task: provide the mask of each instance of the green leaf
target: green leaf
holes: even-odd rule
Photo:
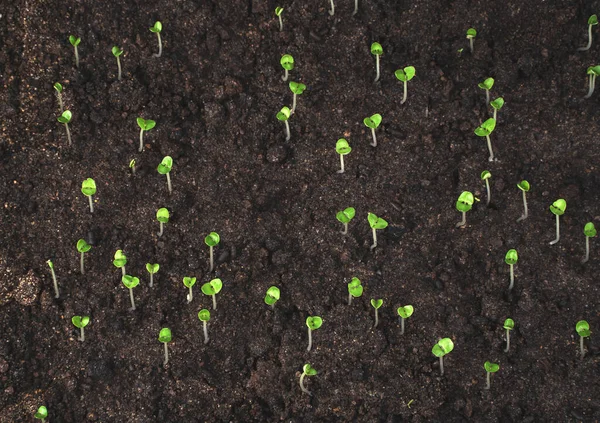
[[[362,296],[363,292],[363,286],[361,285],[361,281],[357,278],[355,277],[354,276],[348,284],[348,291],[350,295],[355,298]]]
[[[587,222],[584,228],[584,232],[585,236],[590,237],[594,237],[597,235],[597,231],[594,224],[591,222]]]
[[[289,71],[293,69],[294,67],[294,60],[292,56],[288,54],[284,54],[280,60],[280,63],[283,68]]]
[[[517,184],[517,187],[521,190],[527,192],[530,190],[530,185],[528,181],[524,180],[523,180]]]
[[[127,261],[127,259],[125,255],[122,250],[117,250],[114,255],[113,265],[118,268],[120,268],[126,265]]]
[[[219,244],[220,240],[220,238],[219,234],[215,232],[211,232],[206,236],[204,241],[206,245],[210,246],[208,247],[213,247]]]
[[[68,110],[65,110],[57,119],[59,123],[67,124],[71,122],[72,117],[72,113]]]
[[[111,51],[114,56],[117,57],[121,56],[123,54],[123,50],[121,49],[117,46],[113,46]]]
[[[157,168],[158,173],[163,175],[168,173],[172,170],[173,160],[171,156],[165,156],[160,163]]]
[[[56,82],[53,86],[56,91],[60,93],[62,93],[63,89],[62,83],[61,85],[59,82]]]
[[[373,308],[378,309],[383,305],[383,299],[371,299],[370,302]]]
[[[40,406],[34,416],[37,419],[43,419],[47,418],[48,414],[47,408],[44,406]]]
[[[278,6],[278,7],[275,8],[275,14],[276,16],[280,16],[282,13],[284,9],[284,8]]]
[[[79,239],[76,244],[78,252],[83,253],[88,252],[91,248],[91,246],[83,239]]]
[[[131,289],[139,285],[140,280],[136,277],[129,275],[125,275],[123,276],[122,277],[122,282],[127,288]]]
[[[210,311],[206,309],[203,309],[198,312],[198,319],[204,322],[208,322],[210,319]]]
[[[368,221],[370,225],[371,228],[376,229],[383,229],[387,227],[388,226],[388,222],[378,217],[374,214],[369,212],[368,215]]]
[[[337,220],[341,222],[342,223],[348,223],[354,218],[355,214],[355,210],[353,207],[349,207],[344,210],[337,213],[336,216]]]
[[[79,45],[81,41],[81,38],[77,37],[73,35],[70,35],[69,37],[69,41],[71,44],[71,45],[75,47]]]
[[[286,106],[284,106],[277,114],[276,116],[278,120],[283,121],[287,121],[289,118],[291,114],[291,110]]]
[[[312,376],[317,374],[318,372],[308,363],[303,366],[303,373],[309,376]]]
[[[597,76],[600,75],[600,65],[595,65],[597,66],[592,66],[588,67],[586,73],[592,75],[592,74]]]
[[[492,118],[489,118],[484,122],[477,128],[474,130],[475,134],[482,137],[484,136],[488,136],[492,133],[495,128],[496,124],[496,120]]]
[[[146,120],[140,117],[137,118],[137,123],[140,128],[146,131],[150,130],[156,126],[156,122],[150,119]]]
[[[87,178],[82,182],[82,186],[81,190],[84,195],[89,196],[95,195],[96,191],[96,186],[95,181],[91,178]]]
[[[591,333],[589,325],[587,321],[583,320],[576,322],[576,330],[578,334],[582,337],[589,337]]]
[[[157,262],[156,264],[147,263],[146,266],[147,271],[152,274],[154,274],[158,272],[160,268],[160,266]]]
[[[563,199],[557,199],[550,207],[550,209],[552,213],[559,216],[564,214],[567,205],[565,200]]]
[[[397,312],[399,316],[405,319],[406,319],[413,315],[414,309],[412,305],[405,305],[407,306],[402,306],[397,309]]]
[[[509,265],[513,265],[517,263],[518,259],[518,255],[517,250],[513,249],[509,249],[505,256],[505,262]]]
[[[341,155],[345,155],[349,154],[352,150],[348,143],[346,139],[340,138],[336,143],[336,152]]]
[[[159,333],[159,335],[158,340],[163,343],[166,343],[171,342],[172,338],[172,334],[170,329],[168,328],[162,328]]]
[[[512,330],[514,329],[515,323],[513,319],[507,318],[504,323],[503,328],[506,330]]]
[[[371,116],[364,119],[363,121],[366,126],[373,129],[377,129],[380,124],[382,120],[382,116],[379,114],[375,114]]]
[[[195,277],[187,277],[187,276],[183,278],[183,284],[188,288],[193,287],[195,284],[197,280],[197,278]]]
[[[486,371],[486,372],[493,373],[497,372],[498,371],[500,367],[499,364],[487,361],[484,363],[484,367]]]
[[[588,20],[588,25],[597,25],[598,23],[598,19],[596,14],[594,14],[590,16]]]
[[[466,38],[469,39],[475,38],[477,34],[477,32],[475,28],[469,28],[466,33]]]
[[[486,180],[490,178],[491,178],[492,175],[490,171],[485,170],[481,173],[480,178],[481,176],[481,180]]]
[[[156,21],[153,27],[149,28],[150,31],[154,33],[160,33],[162,30],[162,24],[160,21]]]
[[[131,168],[134,168],[136,163],[135,159],[132,159],[129,164],[130,169]]]
[[[318,316],[308,316],[306,320],[306,324],[311,330],[315,330],[321,327],[322,325],[322,318]]]
[[[383,50],[381,44],[377,42],[373,42],[375,43],[372,43],[371,48],[370,47],[371,54],[376,55],[378,56],[383,54]]]
[[[298,82],[291,81],[290,83],[289,81],[289,87],[292,92],[297,95],[301,95],[304,91],[306,89],[306,85]]]
[[[442,357],[444,356],[453,350],[454,346],[453,341],[449,338],[444,338],[439,340],[437,344],[436,343],[432,349],[432,353],[437,357]]]
[[[72,318],[72,322],[74,326],[78,328],[82,328],[86,327],[89,323],[90,320],[89,316],[73,316]]]
[[[504,103],[504,99],[501,97],[499,97],[490,102],[490,104],[494,109],[499,110],[503,107]]]
[[[408,66],[403,69],[399,69],[395,71],[395,75],[397,79],[403,82],[406,82],[410,80],[415,76],[416,72],[415,68],[412,66]]]
[[[213,295],[218,294],[221,290],[223,285],[221,279],[216,278],[210,281],[202,285],[201,289],[204,294],[207,295]]]
[[[484,81],[478,84],[478,87],[482,89],[491,90],[494,84],[494,79],[490,77],[491,78],[486,78]]]
[[[51,269],[54,269],[54,265],[52,261],[51,260],[47,260],[46,262]]]
[[[275,286],[272,286],[267,290],[266,295],[264,300],[266,304],[271,305],[275,304],[280,298],[280,292],[279,288]]]
[[[456,203],[456,209],[461,212],[466,212],[470,210],[471,210],[474,201],[474,197],[472,193],[468,191],[463,191],[460,195]]]
[[[163,223],[167,223],[169,222],[170,214],[167,208],[161,208],[157,210],[156,217],[158,221]]]

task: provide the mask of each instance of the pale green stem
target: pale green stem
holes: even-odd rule
[[[401,318],[401,330],[400,334],[403,335],[405,330],[405,319],[401,317],[400,320]]]
[[[469,39],[470,45],[470,50],[471,54],[473,54],[474,48],[474,39],[472,38]]]
[[[585,258],[582,261],[582,263],[586,263],[589,259],[589,237],[587,236],[585,236],[586,240],[585,246],[586,246]]]
[[[93,213],[94,212],[93,201],[92,195],[89,195],[88,197],[89,203],[90,213]]]
[[[289,141],[291,137],[290,128],[289,124],[287,120],[284,121],[286,133],[286,141]]]
[[[524,211],[523,215],[516,221],[518,222],[527,218],[528,216],[528,210],[526,198],[526,192],[524,191],[522,191],[523,202],[524,206]]]
[[[466,212],[463,211],[462,214],[462,220],[455,225],[455,227],[464,227],[466,224]]]
[[[280,32],[283,30],[283,25],[282,18],[281,14],[277,17],[279,18]]]
[[[488,390],[489,390],[491,386],[491,382],[490,378],[491,373],[490,372],[486,372],[487,374],[486,381],[486,385],[485,389]]]
[[[118,80],[120,81],[122,78],[122,73],[120,59],[118,56],[116,57],[118,68]]]
[[[290,112],[292,115],[295,112],[297,99],[297,94],[295,93],[293,93],[293,99],[292,108]]]
[[[344,168],[344,161],[343,156],[344,155],[340,154],[340,161],[341,169],[336,172],[339,173],[344,173],[345,169]]]
[[[348,298],[348,304],[350,307],[352,300],[352,295],[353,294],[349,293]]]
[[[497,110],[498,109],[494,108],[493,117],[494,120],[497,120]]]
[[[489,206],[491,199],[491,194],[489,182],[489,179],[485,179],[487,194],[487,199],[486,206]]]
[[[158,53],[153,55],[155,57],[161,57],[162,53],[162,44],[161,37],[159,32],[157,32],[158,43],[158,47],[159,47]]]
[[[164,363],[165,367],[167,365],[169,361],[168,344],[167,342],[164,342]]]
[[[75,59],[76,67],[79,68],[79,59],[78,50],[77,46],[74,46]]]
[[[345,235],[348,233],[348,223],[343,223],[344,225],[344,229],[341,233]]]
[[[61,115],[64,110],[62,98],[62,94],[59,92],[57,92],[58,102],[59,100],[59,105],[61,113]]]
[[[334,1],[332,0],[330,0],[331,7],[331,11],[330,9],[329,12],[330,16],[333,16],[335,11]]]
[[[510,347],[510,330],[508,329],[506,329],[506,339],[507,343],[504,352],[508,352]]]
[[[81,273],[83,276],[84,272],[84,252],[81,252],[80,255],[80,267]]]
[[[373,250],[377,245],[377,240],[376,229],[374,228],[372,228],[373,243],[370,247],[370,250]]]
[[[168,187],[169,194],[172,194],[172,188],[170,176],[170,172],[169,171],[166,175]]]
[[[301,376],[300,377],[300,381],[299,383],[302,391],[307,394],[310,395],[311,395],[311,392],[305,387],[304,383],[304,379],[306,375],[307,374],[303,372]]]
[[[122,272],[122,276],[125,276],[126,275],[126,271],[125,266],[122,266],[121,268]]]
[[[53,281],[54,288],[55,292],[55,298],[59,298],[59,292],[56,275],[53,268],[50,268]]]
[[[140,132],[139,139],[140,143],[139,146],[139,150],[137,150],[141,153],[142,152],[144,147],[143,138],[144,129],[141,129]]]
[[[406,102],[407,98],[407,81],[403,81],[404,86],[403,89],[403,98],[401,102],[401,104],[404,104]]]
[[[312,331],[310,327],[308,329],[308,344],[307,351],[311,351],[312,347]]]
[[[135,303],[133,293],[133,289],[131,288],[129,288],[130,293],[130,297],[131,305],[132,306],[131,309],[133,312],[136,308],[135,307]]]
[[[592,44],[592,25],[588,25],[588,44],[584,47],[582,47],[578,48],[578,51],[585,51],[589,50]]]
[[[490,102],[490,96],[489,91],[488,89],[484,90],[486,91],[486,104],[489,104]]]
[[[375,55],[376,57],[376,77],[374,81],[375,82],[377,82],[379,80],[380,76],[380,68],[379,59],[379,55]]]
[[[189,294],[187,296],[187,302],[190,303],[193,299],[192,285],[191,287],[190,285],[189,290]]]
[[[488,160],[491,162],[492,161],[494,161],[494,155],[491,142],[489,135],[486,135],[487,143],[488,148],[490,155]]]
[[[584,337],[580,337],[580,349],[581,359],[583,359],[585,355],[584,342]]]
[[[370,145],[374,147],[378,146],[377,145],[377,141],[375,132],[375,128],[371,128],[372,134],[372,138],[373,140],[371,144]]]
[[[439,356],[440,370],[442,376],[444,373],[444,369],[443,356],[441,356],[440,358]]]
[[[356,13],[358,12],[358,0],[355,0],[355,7],[353,12],[353,16],[357,14]]]
[[[164,227],[163,222],[159,222],[160,226],[160,229],[158,235],[159,237],[163,235],[163,231]]]
[[[284,76],[282,78],[283,81],[286,82],[288,78],[289,74],[288,75],[288,70],[284,68]]]
[[[556,239],[550,242],[550,243],[548,244],[553,245],[559,242],[560,238],[560,224],[559,215],[556,215]]]
[[[589,98],[593,94],[595,87],[595,83],[596,75],[594,74],[590,74],[589,79],[589,88],[588,93],[583,97],[585,98]]]
[[[207,344],[209,342],[209,338],[207,328],[207,321],[203,321],[203,326],[204,340],[204,344]]]
[[[65,123],[66,132],[67,132],[68,141],[68,145],[70,146],[72,145],[72,141],[69,127],[67,123]]]
[[[512,290],[514,285],[514,265],[511,264],[509,265],[510,269],[510,282],[508,290]]]
[[[214,261],[213,250],[213,246],[209,246],[209,259],[210,267],[211,268],[208,270],[212,272],[214,268]]]
[[[153,287],[153,273],[150,273],[150,280],[149,287]]]
[[[378,310],[379,309],[375,308],[375,323],[373,328],[376,328],[378,325]]]
[[[79,340],[82,342],[86,341],[85,340],[84,329],[82,326],[80,329],[80,335]]]
[[[216,298],[216,294],[214,294],[212,295],[213,305],[213,309],[216,310],[217,308]]]

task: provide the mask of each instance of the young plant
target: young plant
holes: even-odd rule
[[[96,186],[95,181],[91,178],[86,178],[82,183],[82,185],[81,190],[84,195],[88,197],[89,203],[90,213],[94,212],[93,200],[92,196],[95,195],[96,191]]]
[[[318,372],[308,363],[303,366],[303,372],[300,377],[299,383],[301,390],[305,393],[309,395],[312,395],[310,391],[305,387],[304,382],[304,378],[307,376],[312,376],[317,374]]]
[[[348,284],[348,305],[350,306],[352,301],[352,297],[357,298],[362,296],[363,292],[363,287],[360,280],[354,276]]]
[[[336,151],[340,156],[340,162],[341,168],[336,172],[339,173],[344,173],[345,170],[344,165],[344,155],[345,155],[349,154],[352,150],[348,143],[346,139],[340,138],[336,143]]]
[[[484,364],[484,368],[486,371],[486,385],[485,389],[488,390],[490,389],[491,377],[491,373],[494,373],[498,371],[500,366],[499,365],[499,364],[486,361]]]
[[[286,54],[281,57],[280,62],[280,63],[284,70],[284,75],[281,77],[284,82],[288,80],[289,75],[289,71],[290,71],[294,69],[294,59],[291,55],[287,54]]]
[[[123,54],[123,50],[121,49],[117,46],[113,46],[112,49],[112,53],[116,59],[118,68],[118,80],[120,81],[122,78],[122,72],[120,60],[120,56]]]
[[[81,274],[84,274],[84,254],[90,250],[91,246],[83,239],[79,239],[76,245],[77,249],[80,254],[80,268]]]
[[[491,193],[489,181],[492,175],[489,171],[485,170],[480,174],[481,180],[485,181],[486,186],[487,196],[486,206],[489,206],[491,199]]]
[[[266,293],[264,301],[268,306],[269,304],[273,310],[276,302],[280,299],[280,292],[279,288],[275,286],[270,286],[266,292]]]
[[[585,355],[584,342],[584,338],[586,337],[590,337],[591,331],[590,333],[590,328],[588,322],[584,320],[582,320],[577,322],[576,326],[576,330],[580,337],[580,351],[581,359],[583,359]]]
[[[214,247],[218,245],[220,242],[220,238],[219,234],[215,232],[211,232],[206,236],[204,241],[207,246],[209,246],[209,262],[210,266],[209,271],[213,272],[214,266],[214,255],[213,251]]]
[[[57,93],[57,98],[59,103],[60,111],[61,115],[64,111],[63,103],[62,99],[62,95],[63,87],[61,83],[56,82],[53,86]]]
[[[593,94],[595,87],[595,81],[597,76],[600,75],[600,65],[595,65],[597,66],[592,66],[588,67],[586,72],[589,76],[589,86],[588,93],[583,97],[585,98],[589,98]]]
[[[122,272],[122,276],[125,276],[126,273],[125,266],[127,262],[127,258],[125,254],[124,254],[122,250],[117,250],[114,255],[113,265],[118,268],[120,268]]]
[[[34,418],[41,420],[41,423],[45,423],[46,422],[45,419],[47,418],[48,414],[47,408],[44,406],[40,406],[37,411],[34,415]]]
[[[289,141],[291,137],[290,128],[288,121],[290,117],[291,113],[291,110],[286,106],[285,106],[281,108],[281,109],[277,114],[276,116],[278,120],[284,122],[285,126],[286,134],[286,141]]]
[[[408,66],[403,69],[399,69],[395,71],[395,75],[397,79],[403,82],[403,89],[404,87],[403,98],[400,104],[404,104],[407,99],[407,83],[415,76],[416,72],[414,66]]]
[[[75,61],[76,67],[79,68],[79,63],[78,46],[81,42],[81,38],[73,35],[69,35],[69,40],[70,44],[74,47]]]
[[[364,121],[365,127],[366,126],[371,129],[373,142],[370,145],[374,147],[378,146],[377,145],[377,141],[375,131],[379,126],[380,125],[382,120],[382,116],[379,114],[375,114],[371,116],[364,118],[363,123]]]
[[[282,18],[281,16],[284,9],[284,8],[278,6],[278,7],[275,8],[275,15],[278,17],[279,21],[279,27],[280,33],[283,29],[283,23]]]
[[[70,146],[72,145],[72,141],[69,126],[68,126],[72,119],[72,113],[68,110],[66,110],[62,112],[62,113],[57,119],[58,122],[63,124],[65,125],[68,141],[68,145]]]
[[[496,124],[495,118],[490,118],[483,122],[480,126],[473,131],[478,136],[482,137],[486,137],[488,149],[490,155],[488,159],[490,162],[494,160],[494,155],[490,138],[490,134],[494,131]]]
[[[293,94],[293,101],[292,108],[290,112],[291,115],[295,112],[297,99],[297,95],[301,95],[304,91],[306,89],[306,85],[298,82],[290,81],[289,83],[289,87]]]
[[[129,162],[129,168],[130,168],[133,175],[135,175],[136,169],[136,161],[137,160],[133,159]]]
[[[559,217],[564,214],[567,205],[565,199],[558,199],[550,206],[550,210],[556,217],[556,239],[550,242],[550,245],[553,245],[559,242],[560,238],[560,222]]]
[[[309,316],[306,320],[306,324],[308,328],[308,344],[307,351],[311,351],[312,347],[312,331],[317,329],[321,327],[322,325],[322,318],[318,316]]]
[[[328,11],[330,16],[333,16],[335,12],[335,8],[334,1],[332,0],[330,0],[331,9]]]
[[[374,42],[371,46],[370,50],[373,55],[375,56],[376,62],[376,77],[374,81],[375,82],[379,81],[380,75],[380,57],[383,53],[383,50],[381,44]]]
[[[162,43],[161,38],[162,24],[160,21],[156,21],[153,27],[149,28],[150,32],[156,33],[158,40],[158,52],[157,54],[153,54],[154,57],[161,57],[162,53]]]
[[[510,348],[510,331],[514,329],[515,323],[513,319],[507,318],[504,323],[503,327],[506,331],[506,347],[503,352],[508,352]]]
[[[596,14],[592,14],[588,19],[588,42],[586,46],[578,48],[578,51],[586,51],[590,49],[592,44],[592,27],[598,24],[598,19]]]
[[[469,28],[466,33],[466,37],[469,41],[469,43],[471,54],[473,54],[474,48],[474,39],[476,38],[477,32],[475,28]]]
[[[152,129],[156,126],[156,122],[153,120],[149,120],[151,119],[146,120],[140,117],[137,118],[137,123],[140,128],[140,132],[139,139],[140,142],[138,151],[141,153],[143,150],[144,146],[143,137],[144,131],[148,131]]]
[[[173,164],[173,160],[171,156],[165,156],[160,163],[157,168],[158,173],[161,174],[166,175],[169,194],[172,194],[172,188],[170,176],[170,172],[172,169]]]
[[[190,303],[193,299],[193,294],[192,289],[196,282],[197,278],[193,277],[187,277],[187,276],[183,278],[183,283],[188,289],[189,287],[189,292],[186,298],[187,298],[187,302]]]
[[[221,290],[223,285],[221,279],[216,278],[202,285],[201,290],[206,295],[212,296],[213,306],[214,311],[217,309],[216,296]]]
[[[485,90],[486,94],[486,104],[490,104],[490,96],[489,92],[492,88],[494,84],[494,79],[490,77],[491,78],[487,78],[482,82],[478,84],[478,87]]]
[[[160,267],[161,266],[157,263],[154,264],[148,263],[146,264],[146,268],[148,272],[150,275],[150,280],[149,287],[153,287],[153,275],[159,271]]]
[[[444,374],[444,364],[443,357],[452,351],[454,347],[453,341],[449,338],[444,338],[437,341],[439,342],[432,347],[432,352],[435,356],[439,358],[441,376]]]
[[[527,180],[523,180],[517,184],[517,186],[522,192],[524,211],[520,218],[517,219],[517,222],[521,221],[527,218],[528,216],[528,210],[526,198],[526,194],[530,189],[530,185]]]
[[[497,97],[499,98],[494,99],[490,104],[494,110],[493,113],[493,119],[497,121],[497,112],[502,108],[504,104],[504,99],[501,97]]]
[[[514,265],[517,263],[518,259],[518,254],[516,250],[514,249],[509,249],[505,256],[505,262],[509,265],[510,269],[510,282],[508,290],[510,291],[513,289],[514,283]]]
[[[164,363],[165,367],[168,363],[169,359],[168,347],[168,343],[171,342],[172,338],[172,334],[170,329],[168,328],[162,328],[159,333],[159,335],[158,340],[162,343],[164,344]]]
[[[157,210],[156,217],[160,225],[160,230],[158,234],[159,237],[163,235],[164,224],[169,222],[170,214],[167,208],[161,208]]]
[[[53,284],[55,292],[55,298],[59,298],[59,292],[56,275],[54,269],[54,265],[52,261],[51,260],[47,260],[46,262],[48,265],[50,269],[53,282]]]
[[[337,220],[344,224],[344,229],[341,233],[345,235],[348,233],[348,223],[354,218],[355,214],[355,210],[353,207],[349,207],[341,211],[337,212],[336,217]]]
[[[78,339],[79,341],[84,342],[85,340],[84,327],[85,327],[89,324],[90,320],[89,316],[73,316],[72,318],[72,322],[74,326],[80,329],[80,335]]]
[[[375,322],[373,328],[376,328],[378,325],[378,310],[383,304],[383,299],[371,299],[370,303],[375,310]]]
[[[203,322],[203,324],[204,344],[207,344],[209,341],[208,331],[207,328],[207,324],[210,320],[210,311],[206,309],[203,309],[198,312],[198,316],[199,320]]]
[[[460,195],[455,205],[457,210],[462,213],[462,220],[455,225],[457,228],[466,226],[466,212],[470,211],[473,205],[474,201],[474,197],[472,193],[468,191],[463,191]]]
[[[122,283],[129,289],[131,305],[131,311],[134,311],[136,309],[135,304],[133,293],[133,288],[139,285],[139,278],[131,276],[132,275],[125,275],[123,276],[122,277]]]
[[[586,242],[585,244],[586,248],[585,257],[582,261],[582,263],[586,263],[589,259],[589,240],[591,237],[595,237],[597,235],[597,231],[593,223],[591,222],[587,222],[584,228],[584,234],[586,238]]]
[[[369,212],[368,215],[368,220],[369,224],[372,229],[373,243],[370,247],[372,251],[377,245],[377,240],[376,229],[384,229],[388,226],[388,222],[378,217],[374,214]]]
[[[413,315],[414,309],[412,305],[405,305],[407,306],[402,306],[397,309],[397,312],[400,317],[401,325],[401,333],[399,334],[403,335],[405,330],[405,320],[411,316]]]

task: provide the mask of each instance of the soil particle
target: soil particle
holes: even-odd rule
[[[13,298],[20,304],[24,306],[30,306],[36,302],[39,294],[41,290],[41,281],[39,277],[35,274],[33,270],[30,270],[25,276],[20,278],[17,288],[13,292]]]

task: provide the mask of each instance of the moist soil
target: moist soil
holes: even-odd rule
[[[586,53],[576,50],[587,43],[587,18],[599,10],[600,2],[527,2],[360,0],[358,15],[352,17],[353,1],[338,0],[334,16],[328,15],[328,1],[174,1],[80,2],[5,0],[1,19],[1,159],[2,239],[0,243],[0,319],[3,335],[0,350],[0,422],[30,422],[37,407],[47,405],[50,422],[594,422],[600,420],[599,348],[594,336],[586,341],[587,356],[581,361],[575,322],[588,319],[593,333],[599,326],[598,247],[593,239],[590,262],[582,266],[585,222],[600,222],[598,162],[598,93],[587,99],[586,71],[600,50],[598,39]],[[490,164],[485,141],[472,131],[492,113],[476,83],[495,77],[492,96],[506,99],[491,140],[498,160]],[[308,85],[290,122],[291,140],[285,142],[284,126],[274,115],[292,100],[278,60],[288,52],[297,63],[289,78]],[[111,259],[118,248],[128,256],[127,272],[142,279],[134,291],[137,309],[130,312],[129,296]],[[73,114],[69,147],[52,84],[62,82],[64,104]],[[479,198],[461,229],[455,199],[466,189]],[[456,347],[446,356],[444,376],[431,349],[440,337],[451,337]],[[569,204],[561,221],[561,241],[554,246],[555,220],[548,206],[561,197]],[[224,282],[216,311],[199,286],[217,276]],[[410,64],[416,68],[405,105],[395,70]],[[209,272],[205,236],[213,230],[220,234],[215,271]],[[372,212],[388,221],[374,250],[366,213]],[[514,289],[508,294],[509,272],[503,256],[511,247],[519,250]],[[173,156],[172,196],[156,167],[165,155]],[[98,183],[93,215],[79,187],[88,176]],[[375,113],[383,115],[375,149],[362,119]],[[157,126],[145,134],[145,150],[138,154],[138,116],[156,120]],[[313,333],[314,349],[307,353],[306,316],[320,315],[325,323]],[[345,237],[334,214],[351,205],[357,213]],[[353,148],[340,175],[335,142],[344,136]],[[523,206],[517,181],[529,180],[529,218],[517,224]],[[364,295],[347,305],[347,284],[354,275],[363,281]],[[320,372],[305,381],[313,396],[302,394],[297,382],[305,362]],[[78,342],[72,315],[90,315],[85,342]],[[374,84],[375,62],[369,48],[374,40],[382,44],[381,80]],[[401,336],[396,308],[409,303],[416,309]],[[165,367],[158,332],[171,327],[170,360]],[[172,213],[162,238],[157,236],[156,210],[164,206]],[[210,344],[204,345],[199,309],[211,309]],[[156,59],[157,37],[147,29],[158,19],[163,23],[163,56]],[[76,241],[82,237],[92,245],[81,276]],[[278,285],[282,296],[273,310],[263,302],[266,289]],[[69,34],[81,36],[80,69],[75,69]],[[503,321],[510,316],[517,323],[506,354]],[[197,277],[193,301],[187,304],[183,276]],[[122,47],[123,80],[117,81],[113,45]],[[55,300],[47,260],[54,261],[61,295]],[[501,364],[486,391],[484,361]],[[492,172],[490,206],[480,176],[484,169]],[[478,29],[474,54],[470,54],[465,33],[470,26]],[[149,262],[161,264],[152,289],[144,265]],[[371,297],[384,299],[375,330]],[[283,33],[272,11],[283,5]],[[133,158],[138,166],[134,175],[127,166]]]

